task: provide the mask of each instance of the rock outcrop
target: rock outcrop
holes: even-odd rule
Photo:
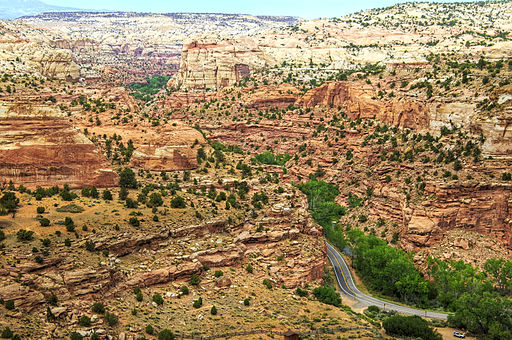
[[[461,229],[473,231],[490,236],[498,240],[508,249],[512,249],[511,201],[512,193],[512,188],[501,185],[480,185],[476,184],[458,185],[440,185],[433,183],[426,186],[426,194],[433,198],[416,205],[407,205],[404,194],[395,188],[384,186],[374,191],[374,200],[370,210],[374,216],[395,221],[401,225],[401,241],[403,247],[417,250],[424,247],[430,247],[440,242],[447,231],[454,229]]]
[[[231,86],[240,81],[251,76],[251,73],[254,68],[261,69],[267,64],[264,53],[252,41],[247,39],[244,44],[230,41],[219,43],[215,42],[211,43],[205,43],[194,41],[184,45],[179,73],[176,79],[176,85],[181,88],[189,90],[218,90],[227,86]]]
[[[94,186],[101,187],[109,187],[118,185],[118,175],[113,170],[107,160],[99,151],[94,144],[60,117],[60,110],[42,105],[29,103],[2,103],[0,107],[0,158],[0,182],[7,183],[11,181],[17,185],[21,184],[32,189],[39,185],[45,187],[68,184],[72,187]]]
[[[370,119],[374,118],[386,123],[401,127],[419,129],[423,129],[428,128],[430,119],[428,108],[420,102],[400,100],[380,100],[376,99],[377,93],[373,86],[359,83],[355,85],[348,82],[327,82],[321,86],[308,91],[304,96],[297,101],[296,105],[311,108],[319,105],[329,107],[340,107],[352,118]]]
[[[158,136],[150,139],[148,144],[137,145],[137,148],[132,155],[131,164],[134,167],[151,170],[158,171],[191,170],[197,168],[197,149],[191,148],[194,143],[204,144],[205,140],[200,132],[192,128],[180,125],[179,127],[166,127],[159,130]]]

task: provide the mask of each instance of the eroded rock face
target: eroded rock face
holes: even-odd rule
[[[204,90],[208,89],[217,90],[229,86],[250,76],[253,68],[257,67],[261,68],[267,63],[263,52],[250,39],[244,39],[245,43],[240,44],[236,42],[229,41],[220,43],[215,42],[205,43],[194,41],[184,45],[179,73],[176,80],[177,85],[185,89],[194,90]]]
[[[375,190],[375,199],[371,209],[372,213],[376,216],[389,219],[395,221],[403,226],[401,230],[401,243],[404,248],[417,250],[420,248],[433,246],[441,241],[447,231],[459,228],[478,232],[482,234],[491,236],[499,241],[507,248],[512,249],[512,232],[510,202],[512,195],[512,188],[501,185],[483,185],[473,184],[450,186],[432,183],[426,186],[426,195],[431,195],[432,199],[426,200],[419,205],[408,205],[403,193],[393,188],[386,186]]]
[[[389,100],[379,100],[375,98],[377,94],[374,88],[370,85],[363,85],[359,82],[355,86],[348,82],[328,82],[321,86],[308,91],[304,96],[297,101],[296,105],[305,107],[326,106],[341,107],[350,117],[355,119],[359,118],[364,119],[375,118],[383,122],[397,126],[409,128],[424,129],[429,126],[429,113],[426,106],[422,103],[410,101]]]
[[[118,185],[118,175],[113,170],[103,155],[97,150],[96,146],[83,135],[73,128],[64,120],[60,118],[60,111],[54,108],[24,103],[18,105],[12,104],[0,106],[0,140],[0,182],[5,183],[12,182],[17,185],[22,184],[30,189],[39,186],[45,187],[68,184],[72,187],[94,186],[103,187],[109,187]]]
[[[67,80],[78,80],[80,77],[80,67],[74,63],[71,51],[67,50],[52,49],[44,51],[37,50],[31,55],[30,59],[36,69],[43,75],[52,78]]]
[[[195,142],[204,145],[205,141],[201,133],[194,129],[184,126],[180,126],[180,128],[165,128],[160,131],[157,138],[153,138],[149,140],[150,144],[146,144],[138,145],[132,156],[131,163],[133,167],[157,171],[189,170],[197,168],[197,148],[190,148]]]
[[[295,103],[299,95],[298,89],[288,84],[280,84],[279,86],[273,87],[263,87],[259,90],[250,95],[247,101],[247,105],[252,108],[265,109],[272,108],[276,108],[283,109]]]

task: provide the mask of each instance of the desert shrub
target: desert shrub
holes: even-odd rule
[[[53,306],[56,306],[58,302],[58,299],[56,295],[54,294],[52,294],[48,299],[48,303]]]
[[[264,279],[263,282],[263,286],[264,284],[267,288],[268,289],[272,289],[272,284],[269,279]]]
[[[87,251],[93,252],[95,249],[95,243],[92,241],[87,240],[85,243],[85,247]]]
[[[193,274],[190,279],[189,282],[192,285],[196,285],[194,286],[200,285],[198,284],[202,281],[201,280],[196,274]]]
[[[202,297],[197,298],[199,299],[193,301],[193,307],[196,308],[200,308],[202,305],[203,304]]]
[[[109,312],[106,312],[105,316],[105,320],[110,326],[114,326],[118,323],[118,319],[117,315],[114,314]]]
[[[184,295],[188,295],[189,293],[189,288],[185,285],[183,285],[180,290],[182,291],[180,292]]]
[[[247,264],[246,268],[245,268],[248,273],[253,273],[253,268],[252,264],[248,263],[250,264]]]
[[[212,315],[217,315],[217,308],[214,306],[213,305],[210,311]]]
[[[126,198],[125,205],[127,208],[134,209],[138,207],[138,205],[137,201],[134,200],[130,198]]]
[[[249,298],[245,298],[244,301],[244,306],[249,306],[250,304],[250,299]]]
[[[174,340],[175,336],[174,335],[171,331],[167,329],[164,329],[158,333],[158,340]]]
[[[121,187],[121,188],[119,192],[119,199],[122,200],[126,200],[129,194],[128,190],[125,187]]]
[[[88,316],[84,315],[79,318],[79,325],[85,327],[89,327],[91,323],[91,319]]]
[[[216,270],[214,274],[215,277],[218,278],[222,276],[223,276],[223,272],[220,270]]]
[[[9,327],[4,328],[1,333],[1,338],[7,339],[11,339],[13,336],[14,335],[12,331]]]
[[[164,301],[161,295],[162,294],[156,293],[155,293],[152,298],[153,302],[154,302],[158,305],[163,305]]]
[[[47,218],[41,218],[39,221],[41,226],[44,227],[46,227],[50,225],[50,220]]]
[[[395,336],[403,336],[416,338],[420,338],[426,340],[440,340],[442,339],[441,335],[434,330],[429,327],[428,322],[424,320],[418,316],[407,316],[395,315],[385,319],[382,324],[388,335]]]
[[[17,240],[22,242],[29,241],[33,240],[33,235],[34,233],[35,232],[22,229],[20,229],[17,233]]]
[[[129,220],[130,225],[135,226],[133,227],[137,227],[140,226],[140,222],[137,217],[131,217]]]
[[[171,206],[172,208],[181,209],[186,207],[186,204],[184,198],[180,196],[175,196],[171,201]]]
[[[38,206],[37,209],[36,208],[38,214],[41,214],[45,212],[45,207],[41,206]]]
[[[302,297],[306,297],[308,295],[308,291],[306,290],[304,290],[299,287],[297,287],[296,292],[297,295]]]
[[[105,189],[102,193],[102,198],[105,200],[111,200],[113,199],[112,194],[108,189]]]
[[[161,194],[154,192],[149,197],[149,202],[150,206],[155,207],[164,205],[163,204],[163,200]]]
[[[130,168],[126,167],[121,171],[119,175],[120,177],[120,186],[126,188],[131,188],[136,189],[137,187],[137,181],[135,175],[135,174]]]
[[[76,332],[72,332],[70,335],[70,340],[82,340],[83,338],[83,336]]]
[[[146,333],[150,335],[154,334],[154,329],[152,325],[148,324],[145,328]]]
[[[103,304],[99,302],[97,302],[92,305],[92,311],[97,314],[104,314],[105,312],[105,308]]]
[[[7,300],[4,305],[6,309],[11,310],[12,310],[16,307],[15,306],[14,300]]]
[[[320,302],[338,307],[342,306],[341,305],[341,298],[340,296],[333,287],[327,286],[321,286],[314,289],[313,292],[314,295]]]

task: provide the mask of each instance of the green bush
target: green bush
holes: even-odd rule
[[[164,329],[158,333],[158,340],[174,340],[175,336],[174,335],[171,331],[167,329]]]
[[[79,318],[79,325],[83,327],[89,327],[91,323],[91,319],[88,316],[84,315]]]
[[[213,305],[210,311],[212,315],[217,315],[217,308],[214,306]]]
[[[171,201],[171,208],[181,209],[186,207],[186,204],[184,198],[180,196],[175,196]]]
[[[196,285],[194,286],[200,285],[198,284],[202,281],[201,280],[196,274],[193,274],[190,279],[189,282],[192,285]]]
[[[161,194],[154,192],[149,197],[149,204],[151,207],[155,207],[162,206],[163,204],[163,200]]]
[[[304,290],[299,287],[297,287],[296,292],[297,295],[301,297],[306,297],[308,295],[308,291],[306,290]]]
[[[82,340],[83,338],[83,336],[76,332],[72,332],[70,335],[70,339],[73,340]]]
[[[216,270],[214,274],[215,277],[218,278],[222,276],[223,276],[223,272],[220,270]]]
[[[134,209],[138,207],[138,205],[137,201],[134,200],[130,198],[126,198],[125,205],[126,207],[130,209]]]
[[[426,340],[442,340],[442,336],[434,330],[429,327],[428,322],[424,320],[418,316],[407,316],[395,315],[385,319],[382,324],[388,335],[395,336],[403,336],[415,338],[420,338]]]
[[[87,251],[93,252],[95,249],[95,243],[92,241],[87,240],[85,243],[85,247]]]
[[[181,291],[182,295],[188,295],[189,293],[189,288],[185,285],[184,284],[181,288]]]
[[[321,286],[314,289],[313,292],[314,295],[320,302],[338,307],[342,306],[341,305],[341,298],[340,296],[333,287],[323,286]]]
[[[118,321],[118,317],[114,314],[109,312],[106,312],[105,317],[105,321],[111,326],[113,326],[117,325]]]
[[[105,200],[109,200],[109,201],[113,199],[112,194],[108,189],[105,189],[102,193],[102,198]]]
[[[135,174],[130,168],[126,167],[121,171],[119,175],[120,177],[120,186],[123,188],[131,188],[136,189],[138,185],[135,175]]]
[[[272,289],[272,282],[271,284],[270,280],[266,279],[263,280],[263,286],[264,284],[267,288],[268,289]]]
[[[265,151],[262,153],[257,155],[252,159],[255,161],[263,164],[274,165],[278,165],[282,166],[292,158],[292,156],[286,153],[285,154],[281,154],[275,155],[273,152],[269,151]]]
[[[248,273],[253,273],[253,268],[252,264],[248,263],[250,264],[247,264],[246,268],[245,268]]]
[[[6,309],[9,310],[13,310],[15,309],[15,305],[14,300],[9,300],[5,301],[5,305],[4,303]]]
[[[47,218],[41,218],[39,221],[41,226],[44,227],[46,227],[50,225],[50,220]]]
[[[244,301],[244,306],[249,306],[250,304],[250,299],[249,298],[245,298]]]
[[[22,242],[29,241],[33,240],[33,235],[34,233],[35,232],[22,229],[20,229],[17,233],[17,240]]]
[[[103,304],[99,302],[97,302],[92,305],[92,311],[97,314],[104,314],[105,312],[105,308]]]
[[[193,307],[196,308],[200,308],[202,305],[203,304],[202,297],[197,298],[199,299],[193,301]]]
[[[162,294],[156,293],[155,293],[152,298],[153,302],[154,302],[158,305],[163,305],[164,301],[161,295]]]
[[[137,217],[131,217],[129,220],[130,225],[135,226],[133,227],[137,227],[140,226],[140,222]]]
[[[37,209],[37,213],[40,214],[44,213],[45,211],[45,207],[42,206],[38,206]]]
[[[148,324],[145,328],[146,333],[150,335],[154,334],[154,329],[152,325]]]
[[[1,337],[2,338],[7,339],[11,339],[13,336],[14,335],[12,331],[9,327],[6,327],[6,328],[2,330]]]

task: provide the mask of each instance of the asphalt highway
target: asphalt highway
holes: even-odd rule
[[[448,314],[421,310],[395,304],[372,297],[359,291],[354,282],[350,271],[346,263],[340,253],[332,246],[327,242],[326,242],[328,258],[333,266],[337,281],[342,293],[350,297],[367,306],[374,305],[382,309],[389,311],[395,311],[401,313],[420,316],[430,318],[445,320],[447,319]]]

